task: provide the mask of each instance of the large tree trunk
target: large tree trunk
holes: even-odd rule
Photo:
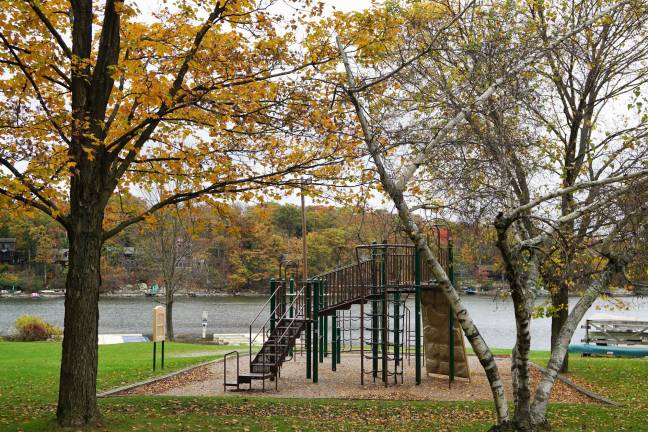
[[[557,292],[551,294],[552,306],[557,310],[552,317],[551,324],[551,352],[555,351],[558,346],[561,332],[567,321],[569,314],[569,289],[566,283],[563,280],[560,284]],[[566,354],[562,365],[561,372],[568,372],[568,354]]]
[[[91,212],[86,208],[81,217],[73,219],[75,223],[68,231],[70,245],[69,266],[66,283],[64,333],[57,414],[58,422],[64,426],[81,426],[96,421],[100,414],[97,406],[96,391],[96,382],[98,358],[98,350],[97,346],[99,313],[98,308],[99,287],[101,283],[100,270],[100,261],[102,245],[102,226],[103,210]]]
[[[560,224],[562,234],[567,244],[563,248],[560,255],[561,262],[557,269],[560,277],[557,292],[553,292],[551,296],[552,304],[554,311],[552,318],[551,339],[551,347],[552,353],[558,346],[561,332],[567,321],[569,313],[569,284],[573,278],[570,269],[574,254],[575,244],[574,234],[575,226],[573,220]],[[576,205],[574,201],[573,194],[567,194],[562,197],[561,204],[561,214],[563,217],[573,212]],[[564,163],[569,167],[565,173],[566,178],[564,184],[565,187],[574,186],[576,179],[571,167],[574,162],[569,162],[570,159]],[[568,355],[567,353],[562,364],[561,372],[568,372]]]
[[[523,255],[519,250],[509,248],[507,231],[509,226],[498,216],[495,222],[495,226],[497,230],[497,245],[502,255],[514,305],[514,311],[516,327],[516,342],[512,352],[511,361],[511,369],[515,411],[512,427],[521,430],[532,430],[530,377],[528,371],[529,356],[531,345],[531,338],[530,329],[534,296],[530,288],[535,286],[538,275],[538,265],[536,256],[532,254],[526,261]]]

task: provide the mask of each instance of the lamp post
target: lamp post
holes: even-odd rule
[[[302,254],[303,276],[304,281],[308,280],[308,265],[307,234],[307,223],[306,218],[305,199],[304,186],[309,184],[313,181],[309,178],[302,178],[300,183],[301,185],[301,205],[302,227]]]

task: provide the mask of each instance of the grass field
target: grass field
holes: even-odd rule
[[[140,431],[253,430],[329,430],[333,431],[386,430],[433,430],[474,431],[486,430],[493,422],[491,404],[487,402],[435,402],[369,401],[263,399],[248,399],[243,396],[230,398],[126,397],[101,399],[100,404],[104,417],[97,431]],[[571,360],[572,373],[580,380],[589,382],[596,391],[625,405],[620,408],[586,405],[554,404],[550,411],[550,419],[557,430],[581,431],[648,430],[648,361],[641,359],[616,359],[582,358],[573,356]],[[0,342],[0,431],[57,431],[54,419],[60,352],[60,343],[26,343]],[[124,344],[100,347],[99,390],[104,390],[151,377],[151,344]],[[218,357],[233,348],[169,343],[167,349],[166,372]],[[541,364],[546,361],[548,353],[533,353],[533,360]]]

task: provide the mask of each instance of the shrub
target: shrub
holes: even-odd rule
[[[27,315],[22,315],[16,320],[15,325],[18,333],[17,335],[17,339],[23,341],[43,341],[62,334],[62,330],[58,327],[52,324],[46,322],[37,316]]]

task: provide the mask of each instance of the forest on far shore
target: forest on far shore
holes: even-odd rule
[[[102,293],[137,289],[145,284],[149,287],[155,283],[162,287],[170,280],[177,292],[266,292],[269,278],[278,277],[281,260],[295,262],[297,277],[301,277],[302,230],[301,207],[289,204],[265,203],[250,205],[207,205],[177,206],[156,214],[141,224],[130,227],[104,244],[102,262]],[[45,215],[22,208],[16,208],[0,213],[0,238],[16,238],[15,265],[2,264],[0,268],[0,289],[19,289],[30,291],[64,289],[68,244],[64,229]],[[357,208],[352,206],[310,205],[306,207],[309,274],[313,276],[355,260],[355,245],[376,242],[407,243],[396,216],[386,210]],[[450,223],[459,278],[467,284],[490,288],[501,280],[500,259],[492,241],[494,234],[492,228],[466,223]],[[135,211],[146,204],[142,198],[128,196],[112,202],[114,211]],[[432,238],[438,233],[430,224],[427,234]]]

